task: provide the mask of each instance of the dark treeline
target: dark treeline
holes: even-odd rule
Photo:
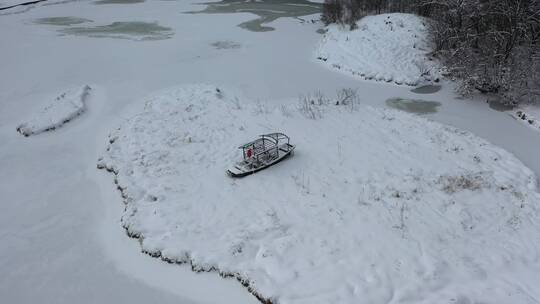
[[[540,98],[540,0],[534,0],[330,0],[326,0],[323,7],[322,21],[326,23],[340,23],[355,28],[357,20],[366,15],[391,12],[401,12],[414,13],[430,19],[430,31],[434,49],[434,55],[439,57],[448,69],[449,75],[459,80],[462,93],[478,91],[500,97],[504,103],[538,102]]]
[[[354,29],[358,20],[366,15],[370,15],[393,12],[411,12],[420,14],[419,7],[417,4],[418,1],[402,0],[325,0],[323,6],[322,21],[327,24],[336,23],[347,25]]]

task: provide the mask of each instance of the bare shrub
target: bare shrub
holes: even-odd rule
[[[234,103],[234,108],[237,110],[241,110],[242,108],[242,106],[240,100],[239,101],[238,97],[234,97],[234,100],[232,100],[233,105]]]
[[[428,78],[431,72],[431,68],[425,61],[421,60],[419,61],[414,62],[414,63],[417,67],[421,77]]]
[[[253,113],[257,115],[265,115],[270,113],[271,111],[271,110],[265,102],[262,102],[259,100],[258,99],[253,110]]]
[[[337,100],[336,101],[336,105],[339,105],[348,106],[351,111],[351,112],[355,110],[356,110],[358,103],[359,105],[359,100],[358,91],[354,89],[350,88],[345,88],[338,90],[336,93]]]
[[[330,103],[330,101],[320,90],[316,90],[313,95],[312,99],[315,104],[318,105],[326,105]]]
[[[286,106],[288,105],[281,105],[280,108],[280,110],[282,114],[284,117],[288,117],[289,118],[293,116],[292,112],[290,111],[289,107]]]
[[[356,22],[363,16],[364,16],[362,6],[363,1],[359,0],[326,0],[323,4],[323,8],[321,16],[321,19],[324,23],[326,25],[333,23],[344,25],[348,25],[350,28],[352,30],[357,28]]]
[[[306,194],[310,194],[310,178],[309,176],[305,177],[304,171],[302,171],[295,174],[291,175],[292,178],[297,187],[299,188],[301,193]]]
[[[343,6],[342,1],[338,0],[325,0],[324,4],[323,2],[323,7],[321,17],[321,21],[326,25],[328,25],[334,23],[340,23],[342,19],[343,11]]]
[[[315,99],[309,94],[305,95],[300,95],[299,100],[299,110],[301,114],[307,118],[312,119],[318,119],[322,118],[322,113],[321,106],[324,104],[317,104],[315,103]]]
[[[356,110],[360,101],[359,95],[357,90],[350,88],[344,88],[336,91],[336,99],[333,101],[327,97],[319,90],[313,91],[315,92],[299,96],[299,104],[298,108],[300,113],[304,116],[310,119],[318,119],[323,117],[323,108],[331,104],[334,104],[338,106],[345,106],[352,112]]]

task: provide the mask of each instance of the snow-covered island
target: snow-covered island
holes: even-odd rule
[[[113,172],[126,206],[121,222],[129,235],[138,238],[144,252],[169,262],[188,263],[195,271],[218,271],[222,276],[234,276],[264,303],[441,303],[456,295],[460,301],[509,302],[527,302],[521,287],[538,279],[538,271],[527,266],[540,254],[539,200],[535,175],[511,154],[469,133],[410,114],[360,105],[338,105],[329,99],[262,104],[247,100],[236,90],[207,85],[191,85],[166,90],[148,98],[143,111],[125,122],[111,134],[107,149],[97,166]],[[226,168],[240,158],[238,146],[260,134],[278,130],[286,132],[297,146],[295,156],[256,175],[233,180],[225,174]]]
[[[86,111],[86,101],[89,97],[91,89],[89,85],[84,85],[84,86],[67,90],[56,97],[47,105],[42,109],[36,112],[26,121],[17,126],[17,131],[25,136],[35,135],[43,132],[53,130],[60,127],[66,123],[72,120]]]
[[[330,67],[364,79],[389,82],[413,86],[423,83],[439,81],[440,75],[440,67],[437,61],[429,56],[431,49],[428,38],[427,23],[429,21],[415,15],[395,13],[367,16],[358,21],[357,28],[352,30],[345,26],[335,24],[328,26],[327,30],[315,51],[315,57],[322,62]]]

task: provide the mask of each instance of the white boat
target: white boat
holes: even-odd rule
[[[293,153],[295,146],[290,144],[290,140],[288,136],[282,133],[271,133],[262,135],[257,139],[239,147],[242,151],[243,160],[235,164],[226,171],[231,177],[242,177],[264,169],[282,160]]]

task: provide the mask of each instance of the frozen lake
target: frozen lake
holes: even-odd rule
[[[312,2],[305,0],[273,0],[251,1],[228,0],[224,0],[219,2],[213,2],[203,3],[207,6],[204,10],[188,12],[194,14],[220,14],[243,13],[250,13],[256,15],[257,18],[239,24],[240,27],[253,32],[263,32],[276,30],[276,28],[266,25],[280,18],[289,17],[298,18],[309,15],[318,14],[321,10],[321,4]]]
[[[248,97],[263,103],[297,96],[318,90],[329,96],[341,88],[358,89],[361,103],[384,107],[389,98],[424,99],[441,104],[428,117],[472,132],[513,153],[527,166],[540,176],[540,133],[517,122],[506,113],[490,109],[484,99],[472,100],[458,98],[453,92],[452,84],[443,82],[440,88],[423,96],[411,91],[411,87],[363,81],[326,68],[313,58],[314,47],[320,38],[320,24],[303,21],[317,18],[318,5],[302,1],[267,1],[241,4],[237,1],[222,1],[206,6],[188,1],[75,1],[4,11],[0,16],[0,52],[5,59],[0,70],[0,193],[3,199],[0,208],[0,273],[0,294],[8,303],[95,303],[99,302],[136,303],[259,303],[235,280],[225,280],[214,274],[194,274],[188,267],[172,266],[140,253],[137,241],[127,238],[119,223],[123,202],[109,175],[95,168],[98,155],[104,150],[109,131],[143,107],[147,95],[171,86],[187,83],[206,83],[221,84],[241,89]],[[42,107],[49,96],[65,88],[89,83],[94,89],[87,113],[64,128],[26,139],[15,131],[16,126],[36,108]]]

